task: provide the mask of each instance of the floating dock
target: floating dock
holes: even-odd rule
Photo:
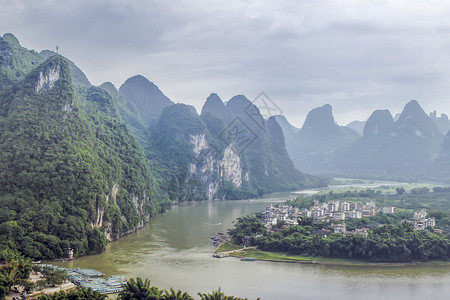
[[[123,290],[123,286],[126,282],[125,276],[114,275],[106,278],[101,278],[105,275],[103,273],[93,269],[82,269],[76,268],[72,269],[54,266],[52,265],[41,265],[43,266],[66,271],[69,277],[69,281],[78,286],[89,288],[104,294],[118,293]]]

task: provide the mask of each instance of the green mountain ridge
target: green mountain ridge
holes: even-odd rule
[[[126,80],[119,89],[120,94],[128,101],[132,103],[136,106],[139,118],[145,127],[147,128],[156,122],[164,108],[173,104],[171,100],[161,92],[161,90],[153,83],[143,76],[137,75]]]
[[[65,256],[69,248],[73,248],[77,256],[103,251],[107,239],[111,240],[135,230],[168,205],[168,200],[157,195],[157,189],[142,148],[136,141],[120,118],[115,101],[102,89],[73,84],[69,64],[62,56],[54,55],[33,69],[29,65],[22,68],[32,70],[21,81],[5,72],[1,74],[7,78],[12,87],[2,85],[0,113],[0,186],[0,247],[8,247],[17,249],[27,256],[34,258],[51,258]],[[11,54],[20,56],[20,52]]]
[[[91,86],[91,84],[88,79],[87,77],[81,69],[76,66],[74,62],[66,58],[67,62],[68,62],[70,71],[72,76],[72,79],[74,82],[86,87]],[[51,57],[58,54],[53,51],[48,50],[44,50],[38,53],[46,59],[48,59]]]
[[[24,78],[25,75],[40,64],[46,59],[34,50],[29,50],[21,46],[18,39],[12,33],[7,33],[0,37],[0,86],[3,90],[11,86],[15,82]]]

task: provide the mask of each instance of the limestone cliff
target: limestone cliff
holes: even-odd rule
[[[220,153],[213,147],[211,147],[206,139],[206,134],[190,135],[190,141],[194,147],[195,163],[190,163],[189,168],[190,176],[199,180],[201,185],[205,187],[205,196],[209,201],[218,197],[219,188],[224,180],[232,183],[237,187],[241,187],[244,175],[240,157],[237,151],[236,151],[234,143],[229,145]],[[247,173],[247,181],[249,180],[249,176]]]

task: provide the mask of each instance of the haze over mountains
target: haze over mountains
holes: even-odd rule
[[[313,174],[327,176],[336,176],[414,180],[422,179],[433,180],[450,180],[450,171],[445,171],[448,149],[448,141],[444,141],[444,136],[448,131],[450,122],[445,114],[439,117],[434,112],[427,115],[415,99],[406,104],[396,121],[388,110],[376,110],[367,121],[355,121],[344,127],[338,125],[334,122],[331,106],[325,105],[310,112],[303,126],[297,133],[293,134],[291,125],[286,122],[281,122],[286,138],[287,149],[297,168]]]

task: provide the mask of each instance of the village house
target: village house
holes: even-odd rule
[[[416,220],[413,221],[414,229],[417,230],[423,230],[426,228],[430,227],[434,227],[435,225],[435,219],[433,216],[432,218],[428,218],[424,219]]]
[[[346,224],[344,223],[340,223],[342,224],[332,224],[331,227],[334,231],[334,233],[345,234],[346,232]]]
[[[347,231],[346,234],[357,234],[362,235],[366,238],[367,238],[369,229],[367,228],[356,228],[355,230],[351,231]]]
[[[297,219],[308,218],[312,217],[314,222],[318,223],[321,222],[328,223],[348,220],[349,219],[359,219],[363,217],[367,217],[374,216],[377,212],[390,213],[394,213],[397,211],[397,207],[386,206],[382,209],[377,209],[375,202],[371,201],[364,204],[334,201],[330,201],[327,203],[321,203],[314,199],[314,205],[309,209],[301,209],[284,204],[277,207],[271,205],[266,207],[266,209],[262,214],[261,220],[266,228],[270,231],[274,225],[275,226],[283,221],[284,227],[299,225]],[[429,222],[419,226],[431,226],[431,219]],[[342,231],[338,225],[337,231],[341,232]]]
[[[422,209],[418,211],[415,211],[414,214],[413,219],[418,220],[427,218],[426,217],[427,213],[426,209]]]
[[[435,219],[434,217],[430,218],[426,218],[428,212],[424,209],[420,209],[422,210],[416,211],[414,212],[413,221],[412,221],[415,230],[423,230],[429,227],[435,227],[436,223],[435,224]]]
[[[386,206],[382,208],[382,212],[385,214],[395,214],[397,212],[397,208],[392,206]]]

